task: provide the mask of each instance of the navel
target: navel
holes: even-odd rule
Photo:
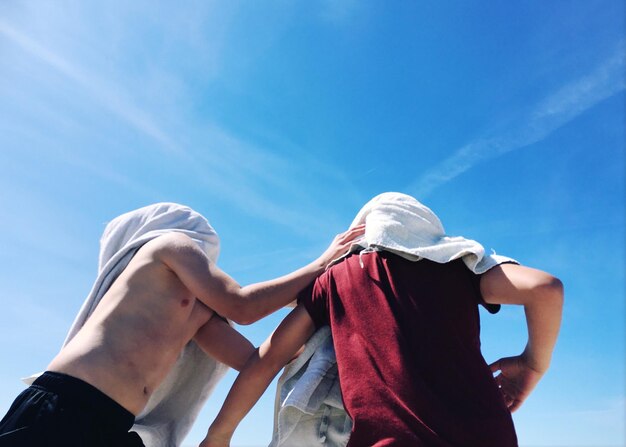
[[[188,306],[190,304],[190,300],[188,299],[183,299],[181,302],[181,306],[184,307]]]
[[[143,388],[143,393],[144,395],[148,395],[148,388],[146,387]]]

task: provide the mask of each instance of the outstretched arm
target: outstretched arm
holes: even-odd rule
[[[303,344],[308,340],[315,330],[314,324],[304,306],[297,306],[283,321],[274,332],[249,359],[246,365],[235,381],[222,407],[215,420],[209,429],[206,438],[201,442],[200,447],[217,447],[229,446],[233,434],[237,426],[262,395],[278,372],[285,366]]]
[[[498,304],[516,304],[524,306],[528,330],[528,342],[522,355],[499,359],[490,366],[493,372],[501,371],[496,380],[503,394],[505,401],[511,412],[516,411],[522,404],[548,369],[560,327],[563,303],[563,287],[561,281],[548,273],[539,270],[512,264],[504,264],[490,269],[481,279],[480,287],[483,298],[487,303]]]
[[[207,258],[197,245],[188,237],[180,233],[172,233],[159,237],[164,241],[162,250],[157,250],[155,255],[178,276],[185,286],[202,302],[217,313],[240,324],[250,324],[293,301],[299,292],[323,272],[329,263],[346,252],[354,239],[364,233],[364,226],[358,226],[336,236],[328,248],[319,258],[307,265],[287,275],[271,280],[242,287]]]

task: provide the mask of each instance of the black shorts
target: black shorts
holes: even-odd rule
[[[134,423],[134,415],[103,393],[91,385],[81,380],[64,374],[53,372],[45,372],[27,389],[18,396],[0,423],[0,447],[26,446],[31,447],[45,446],[82,447],[133,447],[145,446],[137,433],[129,431]]]

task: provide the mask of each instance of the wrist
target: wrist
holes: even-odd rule
[[[206,438],[208,440],[225,444],[229,444],[234,432],[233,430],[229,430],[215,425],[212,425],[209,429],[207,433]]]
[[[543,375],[548,370],[550,363],[550,359],[540,359],[536,356],[532,354],[528,348],[520,356],[521,359],[527,367],[536,373]]]
[[[320,275],[326,270],[326,266],[330,263],[331,260],[327,260],[322,256],[321,256],[309,264],[309,268],[310,268],[312,274],[316,277]]]

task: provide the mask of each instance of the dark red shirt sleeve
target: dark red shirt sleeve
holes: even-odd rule
[[[471,279],[475,294],[478,298],[478,304],[482,305],[489,313],[494,314],[498,312],[501,308],[501,304],[492,304],[485,302],[482,296],[480,289],[480,281],[483,274],[475,274],[468,269]]]
[[[479,302],[489,313],[494,314],[498,312],[501,308],[501,304],[491,304],[485,302],[480,291],[480,280],[483,274],[477,275],[472,273],[471,275],[473,278],[472,282],[473,282],[476,293],[479,298]],[[518,263],[513,261],[506,261],[497,265],[511,264],[518,265]]]
[[[312,319],[317,329],[328,324],[328,298],[324,286],[327,275],[326,273],[318,278],[303,290],[299,294],[297,299],[299,304],[303,305]]]

